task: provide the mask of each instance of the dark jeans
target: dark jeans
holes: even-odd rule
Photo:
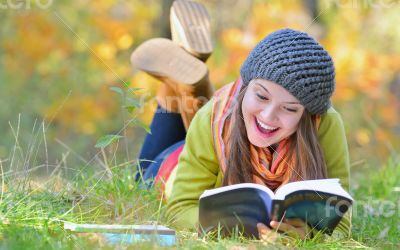
[[[139,155],[140,169],[143,175],[143,181],[151,179],[155,177],[162,162],[167,156],[184,143],[186,132],[180,113],[172,113],[167,111],[158,105],[150,126],[151,134],[147,134],[143,144]],[[139,180],[141,174],[137,174],[136,180]]]

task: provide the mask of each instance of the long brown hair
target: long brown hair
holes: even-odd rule
[[[326,166],[322,151],[317,136],[316,121],[315,117],[305,110],[299,122],[298,129],[290,136],[289,141],[288,159],[294,158],[294,168],[290,177],[289,181],[305,180],[327,178]],[[227,168],[224,174],[224,185],[234,184],[248,182],[253,182],[253,177],[256,173],[251,163],[250,146],[250,142],[248,139],[245,125],[242,113],[242,103],[247,88],[243,86],[239,94],[237,102],[228,119],[235,121],[231,123],[232,129],[228,144],[230,144],[227,160]]]

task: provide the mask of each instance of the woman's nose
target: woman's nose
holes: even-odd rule
[[[273,120],[277,119],[276,110],[277,112],[277,107],[276,107],[273,105],[266,105],[262,110],[260,115],[264,121],[275,121]]]

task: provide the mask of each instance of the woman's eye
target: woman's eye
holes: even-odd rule
[[[289,108],[286,107],[285,109],[290,112],[294,112],[293,113],[297,112],[297,109]]]
[[[262,100],[268,100],[268,98],[259,94],[256,94],[259,99]]]

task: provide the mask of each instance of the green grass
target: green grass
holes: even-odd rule
[[[112,176],[108,176],[106,171],[102,171],[91,174],[80,174],[72,179],[63,178],[58,174],[45,179],[38,179],[28,176],[14,176],[10,171],[3,175],[0,208],[0,249],[82,249],[93,248],[114,249],[96,237],[83,237],[63,230],[63,222],[92,223],[140,224],[155,221],[166,224],[163,214],[165,209],[160,200],[160,195],[154,190],[143,189],[134,182],[134,167],[128,165],[111,168]],[[353,207],[353,239],[317,242],[311,240],[294,242],[287,246],[280,244],[267,246],[273,248],[307,248],[311,249],[374,248],[396,249],[400,247],[399,241],[400,237],[400,191],[400,164],[390,159],[386,165],[364,174],[363,178],[353,183],[352,193],[356,201]],[[262,242],[234,237],[230,239],[208,240],[198,238],[195,233],[187,232],[177,232],[178,242],[177,248],[184,249],[256,249],[267,247]],[[123,246],[134,249],[145,249],[164,248],[151,243],[143,243],[139,245]]]
[[[362,180],[357,183],[354,193],[357,200],[353,214],[353,238],[366,244],[373,247],[400,248],[400,164],[390,159],[388,163],[379,168],[370,171]]]

